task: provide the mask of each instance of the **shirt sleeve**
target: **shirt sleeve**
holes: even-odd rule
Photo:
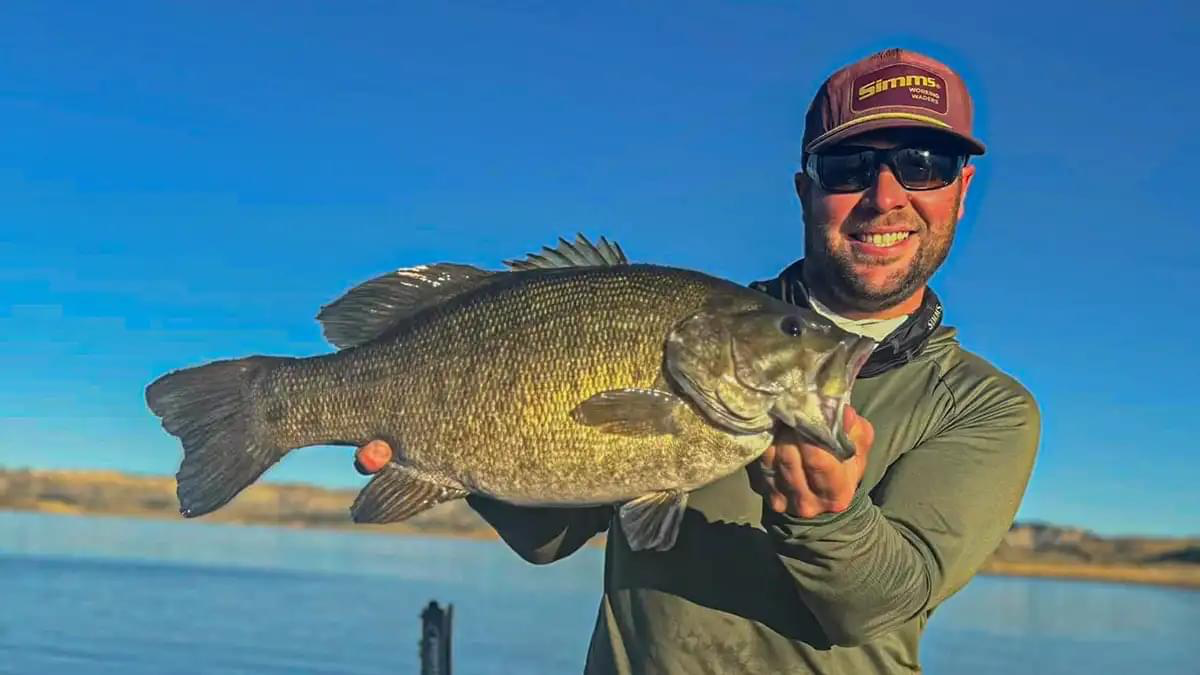
[[[832,642],[845,646],[860,644],[887,632],[932,609],[966,584],[991,554],[1011,526],[1031,473],[1040,435],[1040,415],[1032,396],[1015,384],[1010,387],[991,386],[938,433],[896,459],[870,494],[860,491],[846,511],[812,519],[800,519],[765,508],[764,521],[779,556],[795,582],[801,600],[814,613]]]
[[[562,559],[575,552],[597,533],[607,530],[613,512],[610,506],[578,508],[551,508],[518,506],[476,495],[471,495],[466,498],[469,505],[493,527],[509,547],[527,561],[536,564],[547,564]]]

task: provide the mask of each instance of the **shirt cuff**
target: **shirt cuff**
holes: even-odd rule
[[[823,540],[840,533],[844,529],[852,529],[856,523],[868,518],[873,504],[866,492],[860,490],[854,497],[846,510],[840,513],[828,513],[812,518],[800,518],[785,512],[780,513],[764,506],[763,524],[768,533],[777,540],[792,543],[799,543]]]

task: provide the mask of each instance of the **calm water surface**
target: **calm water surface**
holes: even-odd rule
[[[580,672],[600,592],[602,554],[590,548],[551,566],[531,567],[498,543],[321,531],[0,512],[0,673],[416,673],[419,612],[432,599],[455,604],[455,675]],[[927,673],[971,675],[1109,673],[1200,674],[1200,592],[1089,583],[979,577],[934,615],[921,650]]]

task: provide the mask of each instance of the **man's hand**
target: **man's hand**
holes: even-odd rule
[[[785,429],[777,434],[774,442],[759,459],[748,467],[753,489],[764,497],[775,512],[786,512],[796,517],[811,518],[828,513],[840,513],[848,508],[866,469],[868,456],[874,437],[873,426],[847,405],[844,416],[844,426],[856,449],[855,455],[844,462],[839,461],[827,450],[819,446],[800,442],[791,429]]]

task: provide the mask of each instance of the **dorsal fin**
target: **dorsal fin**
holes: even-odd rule
[[[322,308],[317,316],[327,340],[340,349],[360,345],[382,335],[422,309],[444,302],[452,297],[485,283],[494,273],[471,266],[451,263],[440,263],[403,269],[374,278],[355,287],[338,299]]]
[[[578,233],[575,242],[569,242],[559,237],[559,245],[555,250],[545,246],[540,253],[529,254],[525,259],[505,261],[505,265],[514,270],[549,269],[575,267],[612,266],[628,264],[625,254],[616,242],[609,242],[602,236],[597,244],[592,243],[583,235]]]

